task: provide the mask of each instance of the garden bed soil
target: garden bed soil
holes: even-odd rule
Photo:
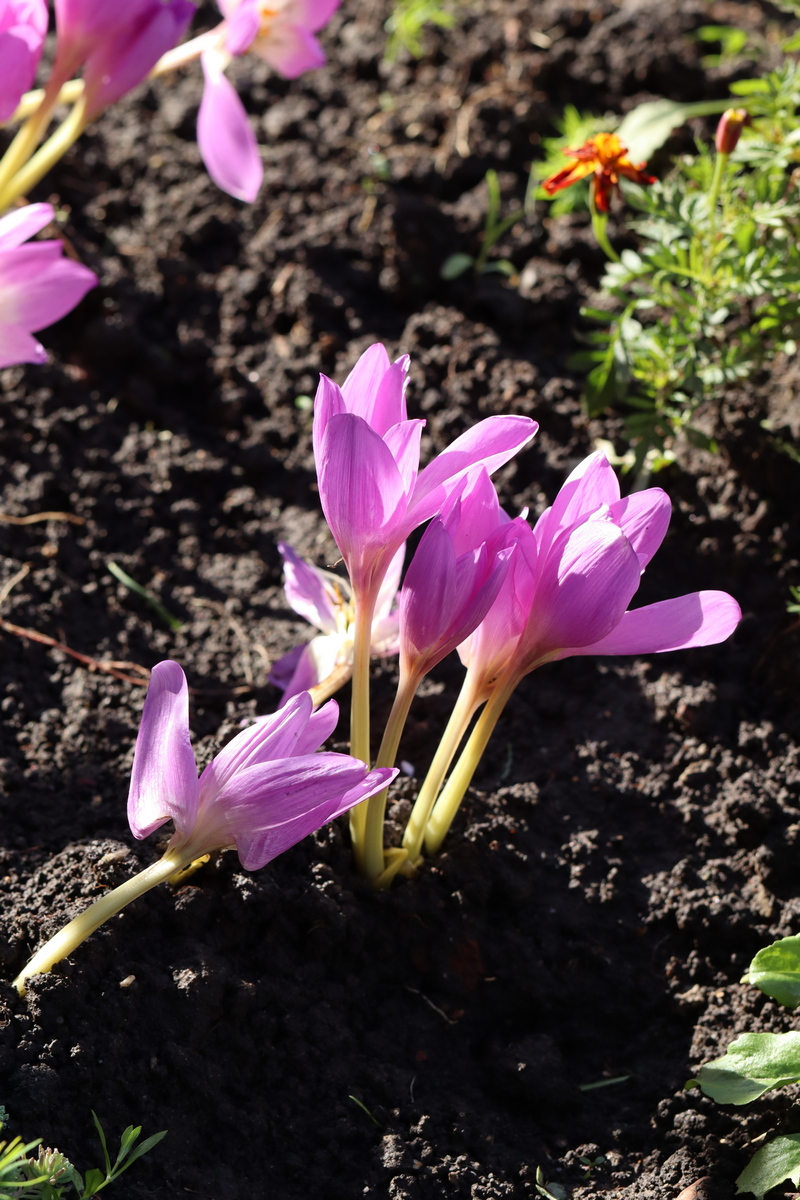
[[[325,32],[331,65],[290,85],[250,58],[231,70],[265,147],[265,186],[251,208],[224,197],[204,175],[194,138],[200,71],[162,81],[106,114],[31,198],[56,200],[69,246],[103,281],[74,314],[44,335],[52,362],[3,372],[0,442],[4,462],[0,552],[1,617],[97,660],[116,660],[128,681],[86,667],[63,651],[6,630],[0,645],[0,896],[0,1096],[13,1131],[61,1148],[82,1168],[98,1164],[92,1107],[113,1143],[129,1121],[169,1136],[114,1187],[119,1198],[485,1200],[534,1196],[536,1166],[578,1200],[725,1200],[763,1134],[800,1130],[795,1088],[734,1111],[683,1088],[693,1072],[743,1030],[787,1030],[797,1019],[738,980],[758,947],[800,929],[799,625],[786,611],[789,584],[800,582],[799,469],[761,422],[791,443],[798,435],[797,365],[783,359],[703,416],[719,437],[718,455],[682,448],[678,465],[657,477],[675,505],[671,530],[640,588],[641,603],[705,587],[730,590],[745,613],[736,635],[721,647],[638,659],[570,659],[527,678],[501,721],[443,853],[411,881],[375,895],[353,872],[345,823],[327,828],[253,875],[226,851],[176,891],[164,885],[133,904],[19,999],[9,983],[38,944],[90,901],[153,860],[159,838],[135,843],[124,819],[127,782],[144,692],[135,670],[173,656],[189,675],[196,752],[203,765],[246,717],[276,707],[268,664],[309,634],[283,598],[277,539],[328,565],[338,557],[318,508],[308,406],[320,369],[339,380],[371,341],[411,355],[410,412],[426,417],[425,456],[489,413],[526,413],[541,424],[537,439],[497,476],[504,505],[539,512],[599,435],[624,448],[617,417],[588,422],[580,409],[580,380],[569,367],[579,309],[603,270],[583,216],[520,221],[499,247],[521,278],[441,281],[446,256],[478,249],[488,167],[498,170],[508,211],[523,198],[528,166],[564,105],[618,113],[655,94],[686,100],[724,96],[733,71],[703,68],[693,32],[708,22],[768,30],[774,10],[735,2],[673,4],[497,0],[459,9],[455,29],[430,35],[425,58],[382,64],[384,5],[351,0]],[[401,756],[424,773],[460,681],[455,660],[434,671],[412,712]],[[183,622],[176,632],[109,573],[114,560]],[[397,680],[391,660],[373,670],[378,729]],[[395,792],[393,819],[405,815],[416,785],[406,777]],[[17,526],[5,517],[64,511],[73,517]],[[332,744],[346,749],[344,719]]]

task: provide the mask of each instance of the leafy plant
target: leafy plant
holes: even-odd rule
[[[440,0],[398,0],[385,24],[388,37],[385,53],[386,59],[393,61],[403,47],[414,57],[419,58],[424,54],[423,35],[426,26],[433,25],[442,28],[451,28],[455,22],[455,16],[447,3]]]
[[[530,213],[536,200],[548,199],[548,194],[541,188],[541,181],[568,166],[570,159],[563,153],[566,149],[581,145],[598,133],[612,130],[617,123],[617,118],[612,115],[601,116],[581,112],[572,105],[566,105],[562,115],[555,123],[558,132],[557,136],[542,139],[543,159],[535,161],[531,168],[525,204],[525,211]],[[557,195],[552,201],[550,211],[553,216],[578,211],[588,211],[588,181]]]
[[[800,1031],[791,1031],[784,1033],[745,1033],[732,1042],[723,1056],[701,1067],[697,1075],[687,1086],[699,1086],[704,1093],[719,1103],[746,1104],[774,1089],[800,1082]],[[786,1006],[794,1010],[800,1003],[800,935],[781,939],[758,952],[743,979]],[[771,1189],[789,1178],[800,1187],[800,1133],[774,1138],[757,1152],[737,1180],[738,1193],[751,1192],[760,1200]]]
[[[454,254],[446,258],[440,272],[442,278],[448,280],[456,279],[471,268],[476,276],[495,271],[510,277],[517,271],[513,263],[506,259],[490,260],[489,255],[500,238],[519,220],[525,215],[523,210],[517,210],[505,218],[501,217],[501,196],[499,179],[496,171],[490,169],[486,175],[488,199],[480,251],[476,257],[462,252]]]
[[[166,1136],[166,1130],[152,1135],[136,1146],[142,1127],[128,1126],[122,1135],[116,1159],[112,1164],[102,1126],[94,1110],[92,1116],[102,1147],[104,1159],[104,1169],[90,1169],[83,1178],[67,1157],[57,1150],[41,1148],[35,1158],[30,1153],[40,1145],[40,1139],[24,1144],[19,1136],[8,1142],[0,1142],[0,1200],[9,1200],[22,1194],[33,1200],[56,1200],[72,1196],[84,1200],[95,1195],[116,1179],[138,1159],[148,1152]]]

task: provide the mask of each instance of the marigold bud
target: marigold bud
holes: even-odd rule
[[[736,148],[743,126],[752,124],[752,118],[747,110],[739,108],[740,109],[727,109],[723,114],[718,125],[715,138],[717,153],[729,155]]]

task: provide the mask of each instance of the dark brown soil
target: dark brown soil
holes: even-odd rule
[[[0,1094],[13,1131],[59,1146],[84,1168],[99,1159],[89,1111],[96,1109],[112,1141],[129,1121],[170,1135],[115,1187],[119,1198],[485,1200],[534,1196],[536,1166],[580,1200],[671,1198],[701,1178],[694,1200],[725,1200],[763,1132],[800,1130],[794,1089],[741,1110],[720,1109],[683,1084],[742,1029],[788,1029],[797,1021],[739,980],[755,950],[799,928],[800,632],[785,610],[789,583],[800,583],[797,505],[800,470],[760,426],[769,416],[784,441],[798,436],[797,367],[781,359],[749,388],[719,398],[719,456],[691,451],[658,480],[675,502],[672,528],[639,593],[644,602],[704,587],[732,591],[746,614],[733,640],[718,648],[637,660],[568,660],[528,678],[497,732],[444,854],[412,882],[376,896],[353,874],[345,827],[328,828],[252,876],[227,852],[176,892],[162,886],[125,911],[21,999],[0,983]],[[18,575],[1,615],[91,657],[149,666],[169,655],[184,664],[193,692],[192,728],[202,763],[249,715],[275,707],[267,664],[308,634],[282,597],[279,537],[322,564],[337,557],[318,508],[307,406],[320,369],[339,378],[374,339],[412,355],[411,408],[428,419],[426,455],[489,412],[526,412],[541,422],[536,443],[498,476],[504,503],[541,510],[595,437],[619,435],[615,420],[587,424],[569,359],[578,309],[603,266],[580,217],[518,223],[499,249],[523,274],[517,290],[498,278],[443,283],[438,272],[448,253],[477,250],[489,166],[499,171],[507,206],[519,205],[536,145],[565,103],[618,112],[653,94],[685,99],[725,95],[729,75],[702,69],[692,31],[709,22],[765,27],[777,14],[754,4],[485,1],[462,9],[457,30],[431,36],[425,59],[382,65],[384,5],[351,1],[328,27],[331,66],[289,85],[247,59],[233,72],[265,146],[266,185],[250,209],[221,195],[202,172],[194,138],[199,71],[160,84],[106,116],[36,194],[68,210],[67,238],[103,281],[72,316],[45,334],[51,365],[3,372],[0,442],[4,463],[2,514],[69,511],[85,523],[0,524],[0,585]],[[124,819],[127,778],[145,690],[9,633],[0,642],[2,975],[10,981],[36,945],[95,896],[154,859],[154,844],[133,842]],[[443,664],[412,710],[402,756],[424,771],[458,686],[458,664]],[[176,634],[108,572],[113,559],[185,622]],[[375,668],[376,706],[386,713],[396,677],[392,663]],[[404,781],[394,816],[405,812],[415,784]]]

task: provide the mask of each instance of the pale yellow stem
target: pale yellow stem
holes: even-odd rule
[[[467,743],[434,807],[427,825],[425,840],[426,851],[431,855],[437,852],[451,825],[497,722],[519,679],[517,673],[499,679],[482,712]]]
[[[6,184],[0,188],[0,213],[9,208],[17,198],[24,195],[41,180],[50,169],[67,151],[78,138],[86,126],[86,96],[82,92],[73,108],[65,120],[42,146]]]
[[[377,767],[393,767],[410,707],[422,676],[415,674],[404,674],[401,668],[401,675],[392,709],[384,733],[376,762]],[[367,801],[364,842],[365,871],[368,879],[378,886],[377,881],[384,875],[386,868],[383,840],[385,809],[388,792],[387,788]],[[404,851],[402,858],[408,857]]]
[[[403,845],[408,852],[410,864],[416,865],[420,858],[427,823],[448,769],[476,710],[486,698],[486,691],[481,688],[474,674],[468,671],[444,733],[413,807],[403,838]]]
[[[55,964],[63,960],[104,923],[128,904],[162,882],[168,880],[192,861],[192,856],[168,849],[162,858],[132,878],[98,899],[51,938],[35,953],[13,984],[21,996],[25,994],[25,980],[34,974],[48,973]]]
[[[370,766],[370,726],[369,685],[373,613],[375,600],[374,595],[355,597],[351,711],[351,738],[350,753]],[[366,823],[366,800],[350,810],[350,828],[355,860],[359,872],[364,874],[366,869],[364,842]]]
[[[353,670],[351,663],[343,663],[338,666],[324,679],[309,689],[315,709],[332,697],[338,691],[351,679]]]
[[[46,89],[40,92],[40,98],[31,115],[20,128],[0,161],[0,196],[16,173],[24,167],[36,150],[50,122],[53,112],[59,101],[60,86],[57,80],[51,79]]]
[[[45,97],[45,89],[34,89],[24,94],[21,98],[17,108],[5,124],[13,124],[25,120],[37,110]],[[55,106],[73,104],[83,92],[85,82],[81,79],[73,79],[63,84],[58,93]]]

